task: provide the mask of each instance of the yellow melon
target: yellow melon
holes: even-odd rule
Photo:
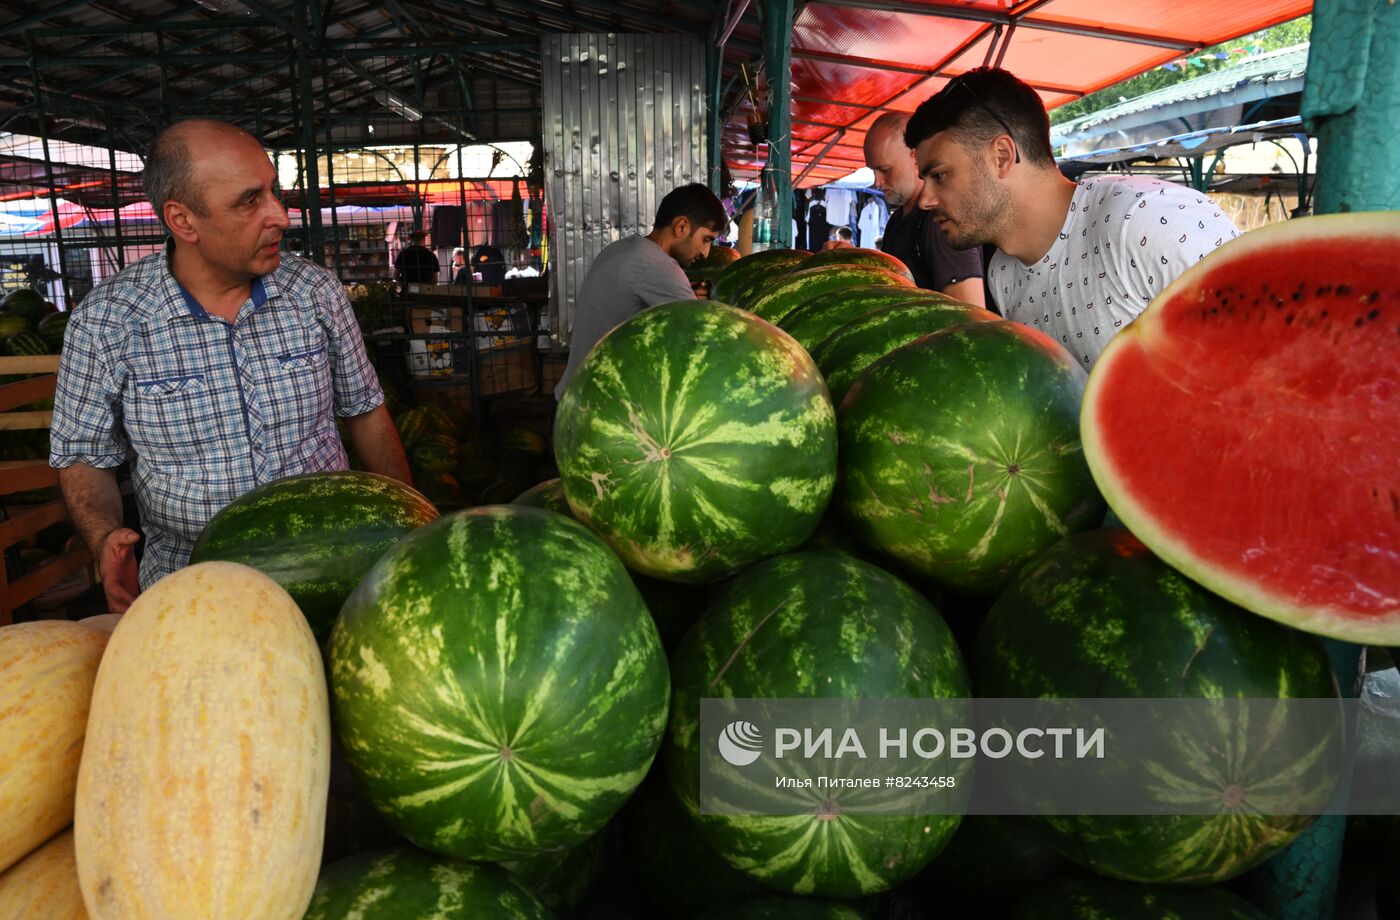
[[[79,774],[75,826],[79,876],[87,910],[94,920],[282,920],[300,920],[311,897],[320,863],[329,777],[330,731],[327,692],[320,652],[304,617],[286,592],[270,578],[238,563],[212,562],[191,566],[163,578],[140,595],[111,637],[94,689],[87,744]]]
[[[108,613],[87,617],[77,621],[82,625],[103,630],[109,634],[112,632],[120,621],[122,614],[118,614]]]
[[[0,872],[10,867],[73,821],[76,785],[93,684],[108,634],[67,621],[38,621],[0,627]]]
[[[69,829],[53,838],[10,869],[0,874],[0,920],[88,920],[79,886],[74,851],[73,832]]]

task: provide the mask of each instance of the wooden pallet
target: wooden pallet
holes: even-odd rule
[[[50,428],[52,419],[51,411],[8,411],[37,401],[54,397],[59,356],[0,357],[0,375],[22,374],[41,375],[0,386],[0,438],[4,432]],[[85,547],[70,551],[10,584],[4,566],[0,563],[0,627],[12,622],[13,611],[76,572],[91,565],[91,558]],[[44,503],[12,510],[13,516],[0,522],[0,552],[54,524],[69,519],[61,498]],[[0,461],[0,497],[58,485],[58,473],[44,460]]]

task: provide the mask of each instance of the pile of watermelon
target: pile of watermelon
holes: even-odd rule
[[[8,292],[0,300],[0,353],[14,356],[56,354],[61,352],[64,334],[69,315],[65,312],[59,312],[55,306],[31,289],[23,288]]]
[[[1329,745],[1292,759],[1233,739],[1150,767],[1173,778],[1173,796],[1214,809],[1198,816],[985,818],[957,814],[860,814],[858,793],[823,791],[781,816],[702,814],[699,765],[717,740],[700,735],[700,700],[1193,699],[1339,699],[1332,661],[1315,634],[1399,645],[1395,497],[1400,491],[1400,318],[1393,295],[1364,283],[1400,254],[1393,218],[1370,260],[1330,245],[1351,223],[1301,221],[1224,247],[1168,290],[1106,353],[1091,375],[1046,335],[915,287],[883,253],[764,251],[713,274],[710,300],[655,306],[611,331],[587,357],[558,405],[551,480],[539,432],[505,431],[488,462],[447,412],[393,407],[420,492],[361,472],[274,482],[227,507],[201,536],[196,558],[238,561],[268,573],[295,599],[323,650],[339,781],[330,784],[335,857],[308,898],[311,917],[477,916],[877,917],[968,915],[1031,917],[1267,917],[1250,875],[1308,832],[1312,818],[1273,815],[1253,802],[1329,794],[1343,784],[1343,765]],[[1303,287],[1283,276],[1319,265],[1350,281]],[[1285,473],[1297,491],[1297,511],[1278,503]],[[1286,430],[1289,440],[1260,447],[1256,438]],[[1210,518],[1212,540],[1191,524],[1196,513]],[[1211,393],[1207,412],[1189,394]]]

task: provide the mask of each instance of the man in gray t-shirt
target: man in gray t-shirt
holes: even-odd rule
[[[709,254],[711,244],[728,221],[721,203],[705,185],[694,183],[675,189],[661,200],[651,234],[618,240],[603,249],[589,267],[577,299],[568,363],[554,394],[558,400],[577,369],[594,345],[616,326],[649,307],[696,297],[683,268]]]

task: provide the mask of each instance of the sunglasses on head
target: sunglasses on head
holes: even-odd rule
[[[970,95],[974,103],[994,118],[999,125],[1004,128],[1012,142],[1015,162],[1020,164],[1019,146],[1016,141],[1014,133],[1008,123],[979,96],[965,80],[965,75],[959,75],[948,82],[945,88],[945,92],[951,90],[955,86],[962,89]]]

